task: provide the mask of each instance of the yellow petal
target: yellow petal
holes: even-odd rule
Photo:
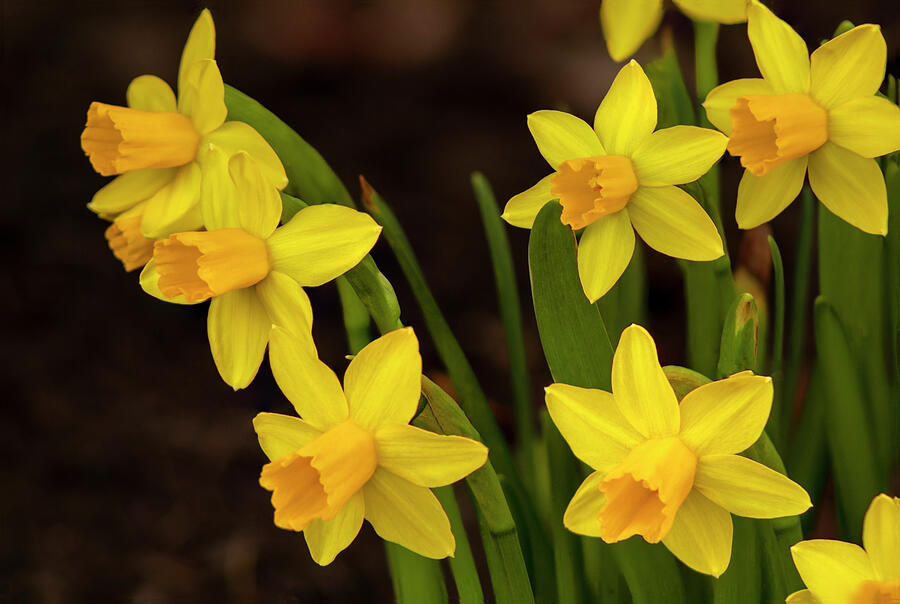
[[[292,277],[302,286],[318,286],[336,278],[360,262],[374,245],[382,228],[368,215],[344,206],[333,204],[322,204],[303,208],[287,223],[275,231],[268,240],[272,269],[282,272]]]
[[[206,136],[204,141],[221,149],[229,156],[242,151],[246,153],[256,160],[260,169],[269,181],[280,190],[286,186],[288,181],[284,168],[278,156],[266,140],[253,128],[246,123],[234,121],[227,121]],[[198,151],[198,161],[203,161],[207,147],[202,146]]]
[[[454,555],[455,542],[447,516],[434,494],[427,488],[418,486],[383,469],[379,468],[364,488],[365,506],[365,516],[380,537],[388,541],[396,543],[424,557],[439,559]]]
[[[110,218],[152,197],[170,182],[175,176],[178,168],[164,168],[160,169],[147,169],[130,172],[120,175],[115,178],[97,192],[88,205],[89,209],[102,216]]]
[[[320,435],[322,431],[315,428],[298,417],[274,413],[263,412],[256,415],[253,421],[253,427],[257,434],[262,450],[271,461],[275,461],[296,450]]]
[[[600,10],[600,21],[609,54],[616,62],[621,62],[636,52],[641,45],[656,31],[662,18],[663,12],[663,0],[602,0]]]
[[[281,327],[296,336],[310,338],[309,345],[314,352],[315,347],[311,339],[311,331],[313,319],[311,305],[308,297],[304,290],[290,277],[276,271],[271,271],[268,276],[256,285],[256,291],[267,312],[269,318],[272,325]]]
[[[696,180],[706,173],[718,160],[723,155],[729,139],[715,130],[690,126],[676,126],[657,131],[648,136],[635,151],[631,159],[640,185],[650,187],[683,184]]]
[[[566,528],[575,533],[595,537],[601,537],[602,529],[598,515],[605,502],[605,498],[599,487],[605,473],[597,471],[591,474],[582,482],[568,505],[564,515],[563,521]]]
[[[873,499],[866,513],[863,525],[863,544],[872,564],[876,578],[885,581],[900,581],[900,498],[880,494]]]
[[[126,91],[127,105],[131,108],[145,111],[176,112],[176,99],[174,93],[166,82],[157,76],[149,75],[142,75],[132,80]]]
[[[561,163],[574,158],[589,157],[605,154],[604,148],[593,131],[588,124],[579,118],[565,112],[550,110],[541,110],[528,115],[527,120],[528,127],[540,152],[552,168],[556,169]]]
[[[730,514],[695,490],[688,495],[678,512],[672,528],[662,542],[676,557],[689,567],[698,572],[718,577],[726,570],[730,562],[732,546],[733,528]]]
[[[208,333],[213,358],[223,380],[235,390],[244,388],[250,384],[257,373],[264,356],[271,324],[266,313],[253,288],[235,290],[212,298],[208,315]]]
[[[511,225],[523,228],[531,228],[538,213],[553,196],[550,191],[551,181],[555,174],[551,174],[545,177],[529,189],[512,197],[507,203],[501,217]]]
[[[715,225],[696,200],[680,188],[673,186],[663,187],[640,187],[631,198],[626,209],[633,227],[648,245],[659,252],[674,257],[697,261],[713,260],[723,255],[723,246]]]
[[[753,518],[772,518],[798,515],[810,508],[812,504],[807,493],[801,486],[780,473],[750,459],[736,455],[705,455],[700,458],[694,481],[694,487],[710,500],[733,514]]]
[[[140,285],[146,293],[158,299],[166,302],[187,305],[195,304],[202,301],[188,301],[183,294],[172,298],[165,296],[159,289],[158,283],[160,275],[156,269],[154,260],[152,258],[143,268],[139,278]]]
[[[729,24],[741,23],[747,21],[747,0],[673,0],[680,10],[694,20],[708,21]]]
[[[352,419],[365,428],[375,429],[384,424],[396,423],[407,424],[412,418],[417,408],[421,392],[421,358],[417,339],[411,328],[403,328],[388,333],[375,340],[362,349],[352,360],[344,376],[344,387]]]
[[[626,211],[620,211],[597,220],[585,228],[578,245],[577,256],[578,271],[584,292],[590,301],[594,302],[605,294],[617,281],[629,264],[634,250],[634,232]]]
[[[308,339],[296,336],[280,327],[273,327],[270,334],[270,353],[269,358],[273,375],[279,387],[294,407],[300,417],[317,429],[326,430],[346,420],[348,416],[347,404],[337,376],[315,356],[315,352],[310,347]]]
[[[230,158],[228,168],[231,179],[235,182],[238,204],[238,216],[241,228],[260,238],[267,238],[274,232],[280,220],[282,204],[278,190],[265,178],[256,161],[246,153],[240,152]]]
[[[852,99],[872,96],[877,92],[884,79],[886,60],[886,43],[878,25],[866,24],[856,27],[828,41],[813,52],[811,56],[810,79],[810,95],[821,105],[827,109],[834,108]]]
[[[791,547],[791,553],[796,567],[804,583],[815,597],[823,602],[850,602],[862,581],[873,579],[874,573],[869,558],[864,550],[857,545],[838,541],[816,539],[802,541]]]
[[[740,375],[730,377],[703,385],[688,393],[680,403],[681,427],[680,438],[699,456],[714,454],[732,454],[746,449],[758,439],[768,419],[773,399],[772,379],[764,376]]]
[[[324,566],[330,564],[338,554],[351,544],[360,531],[365,513],[365,499],[362,491],[357,491],[343,506],[336,516],[330,520],[315,519],[304,528],[303,533],[312,558],[318,564]]]
[[[189,34],[183,50],[179,67],[178,84],[179,93],[183,93],[188,68],[196,61],[214,59],[215,55],[215,30],[213,21],[209,9],[204,9],[198,17]]]
[[[488,449],[482,444],[469,438],[437,434],[407,424],[393,424],[380,427],[375,433],[377,457],[379,466],[416,485],[424,487],[438,487],[448,485],[460,480],[484,465],[487,459]]]
[[[197,131],[201,136],[210,133],[224,123],[227,112],[224,100],[224,84],[218,66],[214,60],[202,60],[195,62],[188,68],[183,88],[179,87],[178,106],[179,112],[190,117]]]
[[[546,388],[545,401],[552,420],[576,456],[595,470],[607,471],[623,460],[631,449],[635,447],[643,438],[619,411],[612,394],[601,390],[583,388],[557,383]]]
[[[228,155],[220,148],[210,144],[208,151],[204,155],[204,161],[198,163],[201,169],[202,183],[200,198],[200,207],[204,225],[209,230],[228,228],[240,228],[241,224],[238,210],[239,204],[236,185],[228,170]]]
[[[850,224],[865,232],[884,236],[887,232],[888,210],[886,188],[883,176],[875,159],[864,158],[832,143],[827,143],[809,156],[809,181],[814,194],[830,211]]]
[[[881,97],[871,96],[851,100],[831,110],[828,117],[828,129],[830,141],[863,157],[870,158],[888,154],[900,149],[900,107]]]
[[[765,6],[756,0],[752,0],[748,8],[748,34],[760,72],[777,93],[785,93],[792,92],[805,93],[809,91],[810,61],[807,46],[801,37],[785,22],[777,17]]]
[[[801,590],[790,594],[786,600],[786,604],[822,604],[819,600],[815,598],[809,590]]]
[[[657,121],[657,103],[649,80],[641,67],[636,61],[632,60],[620,70],[596,112],[594,122],[594,129],[607,153],[630,156],[655,129]]]
[[[202,226],[202,219],[199,204],[202,177],[199,166],[193,162],[178,169],[172,179],[148,200],[141,224],[143,235],[152,239],[160,239],[173,233],[196,230]]]
[[[632,324],[623,331],[614,355],[612,366],[612,386],[616,404],[624,416],[646,438],[660,438],[675,435],[679,432],[679,409],[677,399],[659,364],[655,342],[651,336],[642,326]]]
[[[739,185],[735,213],[737,223],[740,229],[751,229],[772,219],[783,211],[799,194],[805,178],[808,158],[804,156],[787,162],[775,168],[767,174],[761,177],[753,175],[749,170],[745,170]]]
[[[771,84],[760,78],[748,78],[735,80],[719,85],[709,92],[703,104],[708,119],[714,126],[729,136],[732,131],[731,108],[735,106],[739,97],[751,95],[758,95],[775,94]]]

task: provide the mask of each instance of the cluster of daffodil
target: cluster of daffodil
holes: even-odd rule
[[[184,305],[210,301],[208,333],[213,359],[224,381],[237,390],[253,382],[268,347],[273,376],[298,416],[261,412],[252,422],[267,458],[258,483],[271,492],[275,526],[303,533],[314,561],[327,565],[354,540],[366,518],[380,537],[406,549],[388,550],[399,601],[447,601],[443,578],[428,560],[456,556],[450,565],[460,602],[482,602],[483,591],[450,485],[466,478],[476,509],[494,595],[498,602],[696,602],[882,603],[900,601],[900,500],[885,495],[900,449],[900,169],[895,158],[875,159],[900,150],[900,120],[895,79],[883,96],[886,43],[877,25],[849,26],[811,53],[797,32],[757,0],[676,0],[676,6],[697,22],[744,23],[762,78],[739,79],[703,91],[705,119],[718,130],[700,127],[672,51],[646,69],[633,60],[620,69],[590,124],[568,113],[544,109],[528,116],[528,128],[553,172],[507,202],[502,219],[532,231],[528,250],[534,305],[543,350],[555,382],[545,388],[544,433],[534,436],[514,278],[501,279],[511,260],[492,196],[483,179],[474,179],[491,243],[516,381],[518,449],[515,461],[467,361],[430,295],[402,231],[379,195],[364,182],[365,213],[355,210],[345,190],[316,150],[256,102],[224,84],[215,60],[213,18],[204,10],[190,33],[178,71],[178,98],[160,78],[141,75],[127,88],[128,107],[91,103],[81,145],[100,175],[118,175],[88,206],[111,223],[105,236],[128,271],[143,267],[139,284],[152,297]],[[750,230],[777,217],[808,186],[822,204],[819,226],[820,295],[815,304],[816,363],[808,385],[801,384],[803,325],[791,326],[799,347],[783,362],[785,287],[780,251],[771,236],[768,247],[776,276],[772,311],[764,314],[766,282],[746,294],[731,268],[719,215],[717,163],[727,150],[745,170],[735,197],[737,227]],[[634,231],[650,248],[683,261],[691,368],[661,366],[654,340],[644,327],[640,256]],[[394,290],[367,255],[383,230],[409,281],[459,397],[459,405],[425,377],[414,330],[401,324]],[[318,358],[306,288],[339,279],[347,320],[353,355],[342,381]],[[612,59],[627,59],[658,28],[663,1],[603,0],[599,15]],[[830,467],[844,534],[866,545],[801,538]],[[803,323],[809,268],[801,253],[809,232],[800,237],[793,318]],[[805,190],[803,229],[812,230],[810,193]],[[675,560],[710,579],[688,579]],[[370,318],[383,334],[369,343]],[[805,399],[796,418],[794,399]]]

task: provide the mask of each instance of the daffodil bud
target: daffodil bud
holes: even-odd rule
[[[759,321],[759,314],[753,296],[745,293],[737,297],[727,313],[723,330],[720,347],[720,355],[718,366],[719,375],[723,377],[748,369],[755,370],[757,365]]]

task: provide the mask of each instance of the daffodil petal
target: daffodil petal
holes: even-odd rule
[[[804,583],[815,597],[824,602],[850,602],[862,581],[874,579],[874,573],[868,556],[864,550],[857,545],[839,541],[816,539],[802,541],[791,547],[791,553],[796,567]]]
[[[786,23],[760,2],[753,0],[748,7],[748,35],[761,74],[771,85],[776,93],[805,93],[809,92],[810,72],[810,62],[808,49],[802,38]]]
[[[362,491],[357,491],[343,506],[334,518],[327,520],[316,519],[309,523],[303,531],[311,556],[316,563],[322,566],[330,564],[338,554],[348,547],[354,540],[361,529],[366,510],[365,499]]]
[[[627,267],[633,254],[635,238],[634,231],[626,211],[621,211],[599,219],[584,229],[577,250],[577,262],[579,275],[585,295],[592,303],[604,295],[618,280]]]
[[[834,108],[852,99],[872,96],[877,92],[884,79],[886,60],[886,43],[878,25],[866,24],[856,27],[828,41],[813,52],[811,56],[810,81],[810,95],[822,106],[827,109]]]
[[[735,213],[737,223],[740,229],[751,229],[772,219],[783,211],[799,194],[805,178],[808,160],[808,156],[803,156],[780,165],[764,176],[755,176],[749,170],[745,170],[739,185]]]
[[[736,455],[704,455],[699,459],[693,486],[710,500],[733,514],[751,518],[773,518],[799,515],[811,507],[811,501],[806,491],[801,486],[780,473],[750,459]]]
[[[643,438],[619,411],[612,394],[601,390],[582,388],[556,382],[545,389],[546,404],[552,420],[576,456],[595,470],[608,471],[622,460]]]
[[[296,336],[281,327],[272,327],[270,335],[270,350],[269,359],[273,375],[280,389],[293,405],[299,416],[314,427],[323,431],[347,419],[348,415],[347,403],[338,378],[328,367],[317,358],[308,338]]]
[[[265,310],[252,287],[231,291],[211,299],[208,317],[207,328],[213,358],[223,380],[235,390],[247,387],[256,375],[264,356],[271,325]]]
[[[215,59],[215,29],[213,20],[209,9],[204,9],[195,22],[189,34],[181,56],[178,75],[178,88],[180,94],[184,89],[188,69],[195,61]]]
[[[678,401],[659,363],[656,346],[652,337],[642,326],[632,324],[622,332],[612,363],[612,388],[616,403],[622,414],[641,435],[648,438],[657,438],[671,436],[678,433],[680,421]]]
[[[448,485],[458,481],[484,465],[487,459],[488,449],[477,441],[459,436],[440,435],[407,424],[393,424],[380,427],[375,434],[377,458],[379,466],[416,485],[424,487],[438,487]]]
[[[863,525],[863,543],[872,565],[877,578],[886,581],[900,581],[900,498],[880,494],[873,499],[866,513]]]
[[[694,20],[708,21],[729,24],[741,23],[747,21],[747,0],[674,0],[674,2],[682,12]]]
[[[316,350],[311,338],[311,331],[313,319],[311,305],[307,294],[291,277],[273,270],[269,275],[255,286],[258,295],[266,310],[272,325],[281,327],[296,336],[308,338],[311,349]]]
[[[336,278],[360,262],[374,245],[382,228],[368,215],[348,207],[334,204],[323,204],[304,207],[288,222],[276,230],[268,239],[268,244],[272,269],[282,272],[292,277],[302,286],[318,286]]]
[[[363,489],[365,500],[365,516],[380,537],[388,541],[399,544],[424,557],[439,559],[454,555],[455,542],[448,519],[441,505],[430,489],[418,486],[384,469],[379,468]]]
[[[809,590],[801,590],[790,594],[786,600],[786,604],[821,604]]]
[[[831,110],[828,117],[829,140],[833,143],[866,158],[871,158],[888,154],[900,149],[900,108],[885,98],[871,96],[851,100]]]
[[[199,162],[202,176],[202,185],[200,197],[200,208],[204,225],[207,230],[213,230],[227,228],[240,228],[239,205],[237,188],[228,168],[229,158],[225,151],[211,144],[203,162]]]
[[[685,396],[680,405],[681,427],[680,438],[698,456],[714,454],[733,454],[748,448],[758,439],[768,420],[773,400],[773,388],[771,378],[765,376],[739,375],[705,384],[691,391]]]
[[[597,110],[594,121],[594,129],[607,153],[630,156],[655,129],[657,121],[657,103],[649,80],[641,67],[636,61],[632,60],[619,71],[610,88]]]
[[[294,451],[320,435],[322,431],[312,426],[298,417],[274,413],[263,412],[256,415],[253,421],[253,427],[257,434],[261,448],[270,461],[275,461]]]
[[[586,122],[575,116],[564,112],[552,110],[541,110],[528,115],[527,120],[528,127],[541,154],[554,170],[561,164],[571,159],[598,156],[606,153],[597,136]]]
[[[581,484],[572,498],[564,514],[563,522],[567,529],[575,533],[595,537],[601,537],[601,525],[599,521],[599,512],[605,502],[605,496],[598,488],[605,475],[604,472],[597,471],[590,474]]]
[[[140,284],[145,293],[165,302],[187,305],[191,305],[199,303],[201,301],[193,302],[187,301],[184,295],[180,295],[174,298],[170,298],[163,295],[158,286],[159,274],[155,267],[155,262],[152,258],[144,267],[141,272],[139,279]]]
[[[640,187],[632,196],[626,209],[632,225],[643,240],[652,248],[664,254],[674,257],[697,261],[713,260],[722,256],[724,252],[721,239],[713,222],[696,200],[680,188],[673,186],[663,187]]]
[[[174,93],[167,83],[159,77],[151,75],[142,75],[132,80],[126,91],[127,104],[130,108],[144,111],[171,112],[176,112],[176,98]]]
[[[230,155],[243,151],[252,157],[257,162],[260,169],[269,181],[280,190],[286,186],[288,181],[282,162],[267,141],[253,128],[246,123],[235,121],[227,121],[206,136],[205,141],[220,148]],[[198,160],[203,162],[204,149],[199,149],[198,154]]]
[[[873,159],[865,158],[839,146],[829,142],[812,153],[809,158],[809,181],[814,194],[832,213],[861,230],[870,234],[883,235],[887,233],[888,210],[886,186],[883,176],[877,162]]]
[[[179,88],[178,107],[179,112],[190,117],[198,133],[202,136],[211,132],[224,123],[227,114],[227,110],[224,100],[224,84],[218,66],[214,60],[202,60],[195,62],[188,68],[184,88]]]
[[[406,424],[412,419],[417,408],[421,393],[421,360],[417,338],[411,328],[401,328],[388,333],[375,340],[362,349],[352,360],[345,374],[344,385],[352,419],[363,427],[374,429],[384,424],[395,423]]]
[[[663,13],[663,0],[602,0],[600,10],[600,21],[609,54],[614,61],[620,62],[634,54],[647,39],[653,35],[660,23]]]
[[[133,207],[139,203],[152,197],[164,187],[172,181],[176,174],[178,168],[163,168],[138,170],[119,175],[95,193],[87,207],[98,214],[110,218]]]
[[[141,224],[141,229],[144,236],[153,239],[163,238],[173,233],[196,230],[202,225],[202,217],[199,205],[202,177],[199,166],[193,162],[177,169],[172,179],[148,200]]]
[[[731,135],[732,127],[730,109],[735,106],[738,98],[742,96],[755,95],[765,95],[774,94],[773,86],[761,78],[746,78],[727,82],[716,87],[709,92],[703,104],[708,119],[714,126],[727,135]]]
[[[687,183],[696,180],[705,174],[718,160],[724,152],[728,143],[728,138],[719,132],[710,129],[691,126],[675,126],[654,132],[644,140],[631,157],[638,182],[643,187],[657,187]]]
[[[732,546],[733,528],[730,514],[697,491],[693,489],[677,512],[672,528],[662,542],[676,557],[689,567],[698,572],[718,577],[726,570],[730,562]]]
[[[514,226],[524,228],[531,228],[538,213],[548,201],[554,198],[550,191],[551,181],[555,173],[545,177],[527,190],[512,197],[507,203],[501,217],[508,223]]]
[[[235,184],[238,202],[238,216],[241,228],[257,237],[264,239],[269,237],[275,230],[279,223],[282,209],[282,202],[278,190],[265,178],[256,161],[248,153],[240,152],[230,157],[228,167],[231,178]]]

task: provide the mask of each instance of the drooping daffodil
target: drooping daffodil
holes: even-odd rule
[[[748,34],[762,78],[738,79],[713,88],[703,103],[710,122],[731,137],[727,149],[746,168],[738,189],[736,217],[739,228],[750,229],[774,218],[798,196],[808,170],[811,190],[829,211],[866,233],[885,235],[887,231],[888,211],[885,180],[874,158],[900,149],[900,108],[886,99],[875,96],[885,76],[886,43],[878,25],[862,24],[828,41],[810,55],[803,39],[765,6],[754,0],[748,9]]]
[[[488,448],[476,441],[458,436],[440,435],[409,425],[416,412],[421,392],[421,359],[415,334],[411,328],[396,329],[369,344],[352,359],[344,375],[343,390],[337,376],[291,333],[275,327],[271,339],[289,353],[272,360],[273,375],[300,417],[261,412],[253,421],[262,449],[271,461],[263,466],[259,484],[270,491],[276,527],[303,532],[313,559],[322,566],[330,563],[357,536],[365,517],[380,537],[426,557],[438,559],[454,555],[456,545],[446,513],[430,488],[452,484],[485,464]]]
[[[577,252],[578,270],[585,295],[593,302],[605,294],[616,282],[629,264],[635,245],[635,230],[650,247],[673,257],[701,261],[713,260],[723,255],[722,242],[713,222],[694,198],[676,185],[694,181],[704,174],[724,153],[728,138],[713,130],[691,126],[676,126],[655,131],[657,120],[657,105],[650,82],[639,64],[632,61],[621,69],[596,112],[593,128],[579,118],[564,112],[543,110],[528,115],[528,126],[540,152],[555,171],[524,192],[511,198],[504,209],[503,218],[516,227],[531,228],[537,214],[548,201],[557,198],[562,206],[561,222],[576,230],[583,229]]]
[[[564,515],[564,525],[571,531],[613,543],[639,534],[649,543],[661,542],[679,559],[697,572],[718,576],[729,566],[732,546],[732,514],[754,518],[770,518],[801,514],[812,505],[805,489],[778,472],[738,454],[757,441],[769,417],[773,396],[772,378],[745,372],[695,388],[679,402],[659,363],[654,340],[642,327],[633,325],[623,330],[612,364],[612,393],[557,383],[546,388],[546,401],[550,416],[576,456],[595,470],[580,485]]]
[[[827,604],[831,603],[876,604],[888,604],[900,601],[900,498],[880,494],[873,499],[866,513],[863,524],[863,548],[851,543],[821,539],[802,541],[792,546],[791,553],[797,569],[807,589],[793,593],[785,600],[789,604]]]
[[[600,11],[600,21],[609,54],[614,61],[621,62],[634,54],[646,40],[655,33],[663,17],[663,0],[602,0]],[[694,20],[732,24],[746,21],[747,0],[674,0],[674,4],[686,15]]]
[[[254,159],[242,152],[231,155],[213,145],[203,166],[204,185],[200,204],[207,231],[175,233],[154,243],[153,256],[141,273],[141,285],[147,293],[165,301],[191,304],[211,299],[208,317],[208,333],[213,359],[224,381],[236,389],[246,387],[255,377],[265,352],[272,326],[278,325],[309,339],[312,318],[309,300],[302,288],[323,285],[356,265],[374,245],[382,228],[368,215],[341,205],[327,204],[304,207],[282,226],[277,228],[282,210],[281,196]]]
[[[257,161],[266,179],[279,189],[286,187],[287,177],[278,156],[258,132],[243,122],[225,121],[227,112],[224,100],[224,84],[215,59],[215,29],[209,10],[203,10],[188,36],[179,66],[177,98],[166,82],[156,76],[142,75],[131,81],[126,93],[128,107],[92,102],[80,143],[95,170],[104,176],[120,175],[95,194],[88,207],[113,224],[105,232],[111,248],[129,271],[139,268],[149,260],[152,252],[152,241],[176,232],[195,230],[203,226],[199,203],[203,182],[201,166],[211,145],[230,153],[245,152]]]

